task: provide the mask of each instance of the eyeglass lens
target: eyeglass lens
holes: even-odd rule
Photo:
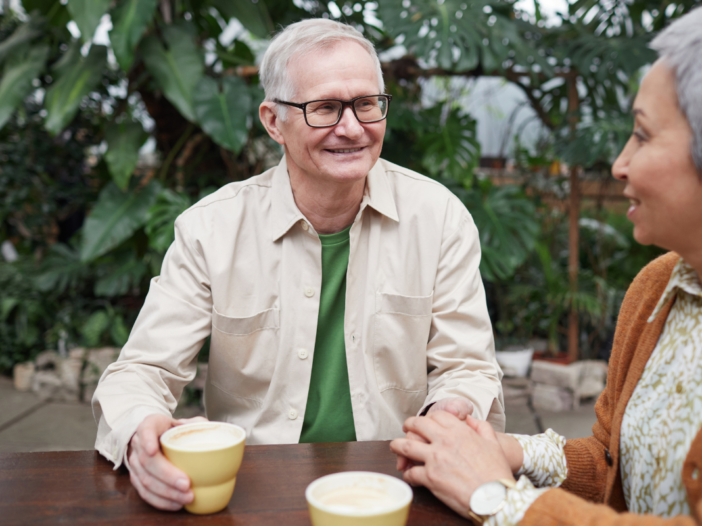
[[[307,104],[306,109],[306,115],[309,126],[328,126],[336,124],[339,120],[342,109],[342,101],[330,100],[324,101],[314,101]],[[360,122],[367,123],[379,121],[385,118],[388,108],[388,99],[384,96],[372,96],[355,100],[354,105],[355,114]]]

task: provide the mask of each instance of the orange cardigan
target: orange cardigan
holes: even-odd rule
[[[528,526],[564,525],[621,526],[625,525],[650,526],[696,526],[702,523],[702,429],[695,437],[683,465],[682,475],[692,516],[678,516],[667,519],[656,516],[625,513],[627,509],[622,486],[619,457],[620,429],[627,404],[657,343],[673,303],[673,298],[651,323],[646,322],[663,294],[679,256],[674,253],[668,253],[652,262],[641,271],[628,290],[620,311],[609,368],[607,384],[595,407],[597,420],[593,427],[593,436],[567,441],[565,448],[568,476],[561,488],[547,491],[530,506],[520,524]]]

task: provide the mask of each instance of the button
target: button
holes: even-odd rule
[[[309,225],[304,220],[302,221],[301,222],[301,226],[303,230],[308,231],[309,229]]]
[[[309,354],[307,350],[303,348],[302,348],[298,350],[298,357],[303,360],[307,358]]]
[[[288,417],[290,420],[294,420],[296,419],[298,415],[297,411],[293,408],[290,408],[288,412]]]
[[[605,457],[606,463],[610,466],[614,465],[613,464],[612,458],[610,453],[608,449],[605,449]]]
[[[680,394],[683,393],[684,389],[682,382],[678,382],[676,385],[676,393]]]
[[[692,473],[691,476],[693,480],[697,480],[699,476],[699,469],[697,468],[695,468]]]
[[[304,292],[307,297],[311,297],[314,296],[315,292],[313,288],[311,287],[306,287],[304,291]]]

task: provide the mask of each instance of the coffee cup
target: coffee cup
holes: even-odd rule
[[[312,526],[405,526],[413,496],[411,487],[400,479],[388,475],[371,472],[341,472],[322,477],[309,484],[305,493],[311,520]]]
[[[205,514],[214,513],[225,508],[229,502],[235,486],[237,473],[242,462],[246,434],[244,429],[236,425],[222,422],[200,422],[173,427],[160,436],[160,441],[164,454],[170,462],[189,476],[194,500],[184,508],[193,514]]]

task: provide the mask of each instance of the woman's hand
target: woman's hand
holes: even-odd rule
[[[463,516],[468,516],[470,498],[477,487],[487,482],[499,479],[513,479],[512,469],[495,432],[488,423],[468,417],[463,421],[448,413],[439,411],[429,414],[425,417],[411,417],[404,423],[403,430],[408,434],[408,438],[393,440],[390,445],[392,451],[412,462],[404,471],[403,477],[409,484],[425,486],[450,507]]]

